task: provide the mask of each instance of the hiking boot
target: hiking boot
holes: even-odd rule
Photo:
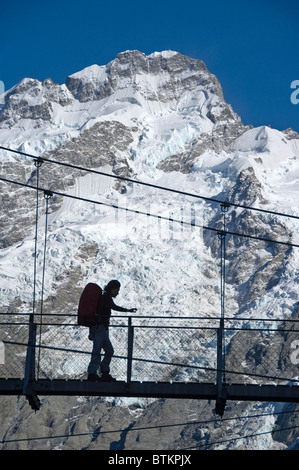
[[[101,378],[96,374],[88,374],[88,378],[87,379],[88,381],[99,382],[101,381]]]
[[[117,380],[108,373],[107,372],[103,372],[100,379],[103,382],[113,382]]]

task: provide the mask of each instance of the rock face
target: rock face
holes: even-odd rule
[[[65,86],[61,86],[48,79],[41,83],[37,80],[31,79],[24,79],[10,91],[6,94],[5,101],[5,106],[0,115],[0,122],[10,127],[15,126],[22,119],[28,119],[36,121],[36,126],[41,125],[42,121],[48,121],[52,118],[54,104],[58,104],[61,106],[68,106],[72,101],[72,97]]]
[[[296,250],[289,244],[296,241],[296,220],[274,215],[270,211],[298,215],[297,177],[299,153],[299,136],[290,129],[282,132],[262,126],[258,129],[243,125],[240,118],[225,101],[220,84],[203,62],[169,51],[147,55],[137,51],[125,51],[105,66],[93,65],[68,77],[63,85],[26,78],[5,93],[5,105],[0,108],[0,145],[45,158],[39,169],[31,158],[0,150],[1,181],[0,242],[1,313],[29,312],[32,307],[33,266],[36,216],[38,208],[36,310],[49,314],[60,313],[59,324],[65,323],[65,314],[75,314],[81,289],[89,281],[103,283],[120,276],[126,304],[140,306],[141,316],[199,316],[218,317],[220,313],[220,243],[216,233],[198,228],[203,226],[221,230],[225,224],[230,233],[226,235],[226,311],[231,318],[259,318],[259,325],[270,320],[284,320],[296,317],[298,272]],[[2,397],[0,401],[2,421],[0,428],[3,449],[146,449],[219,448],[270,449],[297,446],[295,434],[280,432],[281,417],[276,423],[274,404],[229,403],[225,416],[233,420],[228,427],[214,417],[214,404],[195,400],[107,399],[76,397],[43,398],[41,410],[34,415],[25,399]],[[249,374],[253,370],[271,376],[279,370],[285,377],[294,378],[297,372],[288,357],[293,336],[278,333],[264,337],[258,333],[242,331],[227,337],[227,369]],[[155,349],[157,338],[148,330],[136,339],[137,352],[150,351],[153,357],[178,363],[185,359],[211,368],[214,338],[207,333],[159,335],[159,348]],[[83,377],[86,372],[86,362],[63,357],[52,353],[42,356],[40,372],[45,377]],[[200,380],[198,371],[191,369],[142,367],[137,365],[134,373],[137,380],[146,377],[162,380]],[[85,332],[69,330],[43,326],[42,340],[62,349],[68,340],[74,349],[87,347]],[[187,192],[193,197],[134,184],[123,179],[128,178]],[[14,332],[1,325],[1,333],[24,342],[24,328]],[[48,217],[43,191],[39,191],[38,206],[35,188],[38,182],[40,188],[56,193],[48,201]],[[208,198],[232,203],[226,214]],[[15,352],[0,373],[10,375],[9,366],[15,366]],[[236,420],[258,413],[269,416],[241,421]],[[44,266],[44,239],[47,219],[47,246]],[[120,363],[114,361],[119,377],[123,373]],[[119,335],[114,337],[118,348],[123,347]],[[268,244],[269,237],[286,244]],[[183,229],[175,220],[189,222]],[[47,271],[42,291],[43,265]]]
[[[221,86],[216,78],[211,75],[202,61],[192,59],[172,51],[147,56],[139,51],[128,51],[117,55],[116,59],[111,62],[106,66],[100,66],[94,65],[80,72],[69,76],[66,81],[66,85],[75,98],[82,102],[104,99],[114,94],[116,89],[124,90],[128,85],[145,97],[147,100],[168,102],[173,99],[177,101],[185,90],[194,91],[200,83],[203,87],[210,88],[223,101]],[[157,80],[157,90],[151,89],[151,77]],[[145,78],[148,83],[149,87],[144,87],[141,81]]]

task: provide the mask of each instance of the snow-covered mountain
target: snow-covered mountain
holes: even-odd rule
[[[148,56],[138,51],[125,51],[105,66],[93,65],[68,77],[65,84],[59,85],[48,79],[43,82],[27,78],[6,92],[0,110],[0,145],[53,160],[219,200],[298,216],[299,135],[290,129],[281,131],[264,126],[257,128],[243,125],[240,118],[225,101],[219,82],[202,61],[189,58],[173,51],[156,52]],[[219,240],[216,235],[199,227],[203,225],[222,229],[223,217],[219,205],[202,199],[117,180],[98,174],[43,162],[40,171],[40,187],[104,203],[105,207],[55,195],[49,202],[47,253],[44,299],[46,312],[76,313],[78,295],[89,280],[103,284],[111,278],[119,278],[122,284],[121,302],[139,307],[140,315],[213,316],[220,314]],[[271,245],[234,236],[227,236],[227,270],[226,307],[232,317],[242,314],[262,319],[290,318],[297,311],[298,281],[298,252],[286,245]],[[0,286],[2,311],[29,311],[32,298],[33,270],[28,268],[33,262],[35,226],[35,191],[1,182],[0,244]],[[232,206],[225,217],[229,230],[298,244],[297,219],[273,216]],[[23,183],[36,185],[36,169],[31,159],[0,150],[1,177]],[[45,201],[41,199],[40,206],[37,282],[37,298],[41,296],[45,218]],[[199,434],[211,432],[202,429],[195,433],[170,436],[166,446],[196,444]],[[141,414],[131,418],[134,423],[145,423],[156,404],[145,405]],[[161,220],[113,208],[108,205],[123,207],[165,217]],[[172,420],[167,404],[161,405],[159,414]],[[272,449],[279,444],[271,440],[254,444]],[[271,430],[276,420],[272,417],[262,425]],[[172,224],[167,218],[183,220],[191,225]],[[123,448],[139,448],[129,438]],[[15,436],[6,423],[1,432]],[[185,416],[185,405],[177,405],[181,416]],[[202,405],[193,403],[198,412]]]

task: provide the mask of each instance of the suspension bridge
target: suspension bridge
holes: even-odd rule
[[[297,348],[299,341],[296,316],[284,320],[237,317],[230,317],[225,313],[226,249],[226,238],[227,234],[295,248],[299,246],[288,239],[282,240],[250,234],[237,233],[226,228],[226,213],[233,203],[200,196],[112,175],[104,174],[108,177],[119,178],[132,183],[142,184],[219,204],[222,216],[222,227],[201,226],[206,230],[210,230],[219,241],[220,263],[220,313],[214,316],[174,317],[156,316],[113,316],[110,328],[112,341],[115,348],[113,367],[117,372],[117,382],[91,382],[86,379],[92,344],[88,339],[88,330],[77,325],[76,314],[44,313],[41,299],[39,312],[36,306],[36,278],[37,230],[40,206],[39,193],[43,193],[46,200],[44,242],[44,257],[46,252],[48,215],[48,205],[53,195],[81,200],[89,203],[107,205],[122,210],[122,207],[60,192],[40,185],[39,173],[42,163],[62,165],[83,171],[94,171],[14,151],[33,160],[36,168],[36,185],[1,177],[2,184],[21,186],[33,191],[36,198],[36,219],[35,250],[33,258],[34,282],[32,312],[1,312],[0,337],[0,395],[24,395],[33,409],[38,410],[41,405],[40,397],[61,395],[172,398],[214,400],[216,414],[223,415],[228,400],[246,401],[299,402],[299,389]],[[298,217],[235,204],[242,209],[254,210],[274,216]],[[125,207],[125,211],[162,219],[162,215],[152,214]],[[43,293],[46,258],[44,258],[42,289]],[[182,224],[187,222],[171,218],[171,222]],[[11,153],[11,149],[0,147]],[[194,221],[188,223],[195,227]]]

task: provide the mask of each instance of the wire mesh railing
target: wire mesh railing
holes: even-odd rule
[[[114,350],[114,354],[111,364],[111,373],[119,380],[171,382],[206,381],[211,382],[215,381],[216,361],[216,352],[215,348],[216,334],[216,329],[203,330],[199,327],[154,325],[149,322],[141,324],[130,324],[124,320],[115,319],[110,326],[110,337]],[[41,336],[41,341],[37,348],[38,363],[37,370],[40,378],[85,378],[92,351],[92,343],[88,338],[88,329],[72,325],[66,325],[48,326]],[[206,357],[207,343],[213,344],[210,348],[210,357]],[[130,338],[130,331],[134,333]],[[128,368],[131,369],[128,377]],[[132,350],[131,359],[129,351]]]
[[[248,322],[234,319],[227,320],[224,329],[219,328],[219,319],[181,318],[162,318],[122,317],[113,317],[110,327],[110,337],[115,352],[111,364],[111,374],[121,381],[132,381],[216,383],[219,370],[219,334],[222,334],[223,345],[222,378],[224,383],[256,384],[284,384],[298,381],[299,347],[299,330],[294,322],[290,326],[273,321],[268,325],[263,321],[253,321],[249,327]],[[91,357],[92,343],[88,338],[88,328],[77,326],[71,317],[62,323],[52,322],[36,323],[34,379],[87,379],[87,369]],[[0,328],[0,378],[24,378],[29,332],[29,321],[22,321],[16,315],[8,321],[9,316],[1,314]]]
[[[282,329],[281,328],[273,329],[261,329],[257,328],[236,330],[228,329],[225,330],[226,343],[225,362],[225,379],[227,383],[258,384],[284,384],[298,381],[299,375],[299,371],[298,367],[299,361],[299,330],[286,328]]]
[[[24,373],[25,369],[29,327],[26,323],[5,323],[0,323],[0,349],[1,353],[0,358],[0,378],[10,378],[15,377],[19,378],[24,377]]]

